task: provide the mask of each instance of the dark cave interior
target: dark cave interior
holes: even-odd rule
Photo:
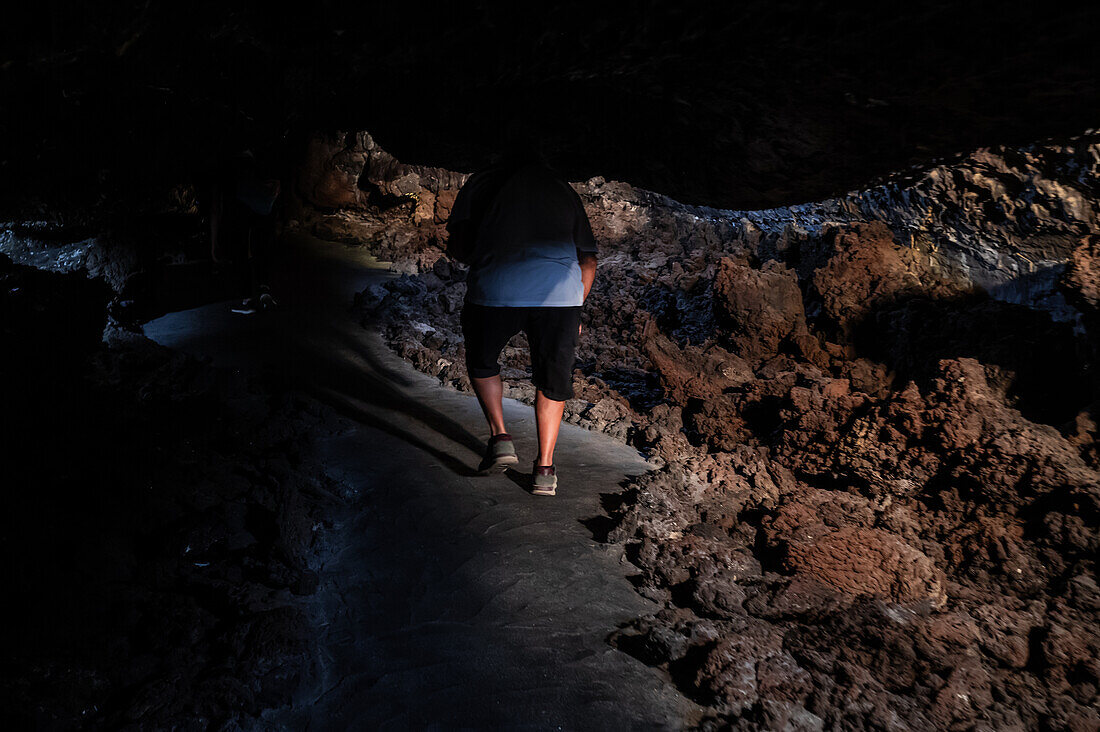
[[[26,5],[8,25],[2,90],[10,110],[3,127],[6,193],[81,194],[142,190],[151,183],[169,187],[202,174],[200,166],[227,146],[276,144],[316,129],[369,129],[399,160],[463,171],[476,170],[496,151],[507,120],[518,114],[544,138],[556,165],[570,181],[599,175],[670,195],[678,200],[733,209],[756,209],[827,198],[904,168],[990,144],[1018,144],[1078,133],[1092,125],[1099,94],[1089,38],[1097,17],[1087,4],[1059,13],[1029,3],[736,3],[695,6],[641,1],[628,3],[528,5],[482,2],[431,9],[396,3],[290,5],[277,11],[266,3],[116,3],[107,9],[69,1]]]
[[[317,445],[366,417],[320,394],[319,373],[355,380],[336,359],[265,366],[249,376],[158,345],[141,335],[152,319],[239,295],[211,258],[209,190],[221,164],[247,147],[282,181],[278,229],[389,264],[392,271],[345,304],[399,356],[444,384],[468,392],[457,320],[466,275],[442,253],[443,227],[458,185],[494,156],[517,125],[539,140],[550,164],[580,193],[608,259],[589,302],[567,421],[622,441],[651,460],[654,471],[602,496],[604,514],[583,517],[595,541],[622,545],[638,592],[661,609],[607,631],[612,645],[660,670],[696,710],[690,723],[705,729],[950,728],[1098,729],[1100,424],[1100,209],[1096,6],[1001,2],[583,2],[462,4],[197,2],[48,0],[9,11],[0,58],[0,392],[10,435],[4,446],[6,584],[19,618],[4,646],[0,720],[10,729],[273,729],[267,710],[294,707],[319,676],[316,630],[300,605],[328,592],[314,560],[359,498],[318,458]],[[529,359],[516,347],[505,352],[510,398],[531,401]],[[406,407],[383,377],[362,388],[379,405],[442,420],[432,409]],[[311,312],[303,273],[284,270],[284,311]],[[738,677],[735,661],[754,664],[750,682]]]

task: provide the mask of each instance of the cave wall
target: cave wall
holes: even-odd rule
[[[1046,310],[1062,321],[1076,316],[1056,287],[1072,252],[1097,224],[1100,135],[1090,131],[1060,142],[1040,142],[1020,148],[998,147],[979,150],[936,165],[897,174],[878,185],[824,201],[756,211],[736,211],[680,204],[669,197],[598,177],[574,185],[584,198],[606,256],[629,255],[645,266],[648,259],[676,254],[667,248],[670,238],[707,244],[712,253],[741,251],[757,257],[814,261],[824,255],[827,228],[859,222],[884,222],[901,245],[912,251],[911,275],[918,276],[920,267],[965,289],[980,289],[996,299]],[[383,250],[400,271],[412,271],[413,261],[430,265],[420,252],[438,250],[445,236],[440,227],[465,176],[440,169],[399,164],[365,132],[311,137],[308,157],[299,177],[297,191],[310,210],[312,231],[325,238],[357,240],[412,234],[408,241]],[[392,225],[393,217],[379,216],[383,210],[409,216],[413,225]],[[821,240],[816,253],[807,239]]]
[[[710,711],[713,728],[1088,728],[1098,723],[1095,554],[1100,545],[1100,465],[1097,448],[1096,313],[1096,136],[1090,133],[1066,142],[984,150],[829,201],[751,212],[685,206],[665,196],[599,178],[576,184],[602,248],[596,283],[587,301],[567,421],[631,442],[658,468],[603,502],[607,514],[587,521],[596,536],[617,544],[639,572],[636,587],[662,608],[613,634],[615,646],[667,671],[681,690]],[[444,383],[468,390],[459,320],[465,273],[443,254],[437,218],[418,216],[415,194],[383,211],[340,212],[386,233],[362,240],[406,274],[360,294],[357,302],[400,355]],[[529,358],[519,336],[501,354],[506,395],[533,403]]]

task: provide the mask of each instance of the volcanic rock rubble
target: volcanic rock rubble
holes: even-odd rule
[[[108,316],[111,277],[87,278],[85,270],[62,274],[19,265],[0,254],[0,393],[8,429],[4,447],[5,510],[2,537],[7,566],[5,596],[9,619],[5,637],[0,716],[6,729],[239,729],[266,709],[290,703],[294,691],[318,681],[316,636],[309,599],[319,581],[311,567],[347,491],[311,456],[310,437],[346,428],[336,417],[270,379],[248,379],[161,347],[112,323]]]
[[[1017,148],[989,148],[906,173],[838,199],[766,211],[739,212],[681,205],[670,198],[598,178],[577,185],[601,246],[599,273],[585,313],[568,421],[627,440],[658,467],[604,502],[609,515],[590,520],[596,536],[624,546],[639,592],[664,606],[616,631],[610,642],[650,664],[665,667],[683,692],[713,710],[704,726],[739,728],[1098,729],[1100,591],[1095,576],[1100,508],[1096,365],[1100,241],[1097,237],[1099,134]],[[303,203],[293,224],[326,238],[367,246],[403,276],[360,294],[356,307],[383,317],[385,337],[398,353],[445,384],[468,390],[458,318],[464,293],[464,270],[444,256],[444,222],[465,175],[399,164],[363,132],[317,137],[298,187]],[[501,357],[507,395],[530,402],[529,365],[520,335]]]

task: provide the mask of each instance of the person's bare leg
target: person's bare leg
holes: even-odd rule
[[[548,466],[553,465],[553,456],[564,411],[564,401],[557,401],[547,398],[541,390],[537,391],[535,407],[537,436],[539,449],[539,453],[535,462],[536,466]]]
[[[480,405],[489,425],[491,437],[506,432],[503,415],[502,397],[503,391],[501,378],[499,374],[491,377],[481,378],[471,378],[470,380]]]

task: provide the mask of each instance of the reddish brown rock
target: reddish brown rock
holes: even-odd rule
[[[928,293],[938,284],[926,267],[921,266],[912,250],[904,250],[895,242],[892,232],[881,221],[832,229],[829,234],[833,252],[824,265],[814,271],[809,282],[821,302],[824,314],[837,326],[842,334],[848,334],[853,326],[875,308],[910,293]]]
[[[866,499],[852,494],[814,490],[798,494],[795,500],[784,504],[766,526],[769,542],[783,551],[785,567],[796,575],[814,579],[838,592],[855,597],[877,597],[899,603],[929,603],[936,608],[946,601],[944,575],[927,556],[889,532],[873,527],[877,519],[876,507]]]
[[[1094,315],[1100,312],[1100,236],[1092,235],[1082,239],[1080,245],[1073,250],[1059,284],[1060,288],[1072,305],[1085,312]]]
[[[936,608],[946,601],[943,575],[924,554],[884,531],[868,528],[847,528],[830,532],[810,542],[791,542],[788,546],[787,562],[795,572],[809,575],[843,592],[858,596],[870,596],[884,598],[901,603],[928,601]]]
[[[445,189],[439,191],[435,198],[434,219],[437,224],[445,224],[449,218],[454,201],[457,195],[457,189]]]
[[[691,345],[681,348],[659,332],[655,323],[651,318],[646,324],[642,334],[645,353],[661,376],[666,393],[679,403],[684,404],[690,399],[708,399],[721,395],[726,389],[743,384],[753,379],[752,370],[744,360],[715,345],[711,345],[704,349]]]
[[[307,142],[307,150],[298,173],[298,192],[310,204],[324,209],[359,208],[366,204],[364,193],[357,185],[364,166],[365,144],[354,135],[355,143],[349,147],[346,139],[336,136],[315,135]]]
[[[727,329],[725,333],[736,354],[748,360],[759,360],[778,353],[781,344],[789,337],[806,334],[805,312],[795,273],[773,259],[757,269],[730,258],[722,258],[714,278],[714,295],[716,308]]]
[[[993,225],[980,205],[958,213],[971,229],[928,232],[926,214],[942,224],[966,199],[949,169],[920,191],[930,210],[890,227],[912,235],[898,242],[882,223],[771,227],[759,213],[737,222],[598,178],[578,186],[603,249],[596,287],[587,303],[569,420],[618,435],[667,462],[631,485],[609,534],[639,569],[638,590],[666,609],[624,630],[620,647],[666,669],[681,686],[736,728],[1085,729],[1096,702],[1095,629],[1100,603],[1093,558],[1100,550],[1100,477],[1084,456],[1096,455],[1095,389],[1073,364],[1095,360],[1068,325],[1030,307],[993,300],[976,289],[1000,282],[1003,298],[1049,291],[1050,277],[1003,250],[1009,240],[1055,257],[1066,231],[1035,237]],[[461,387],[461,341],[456,321],[463,285],[452,275],[389,284],[387,338],[420,367]],[[1078,251],[1062,289],[1090,296],[1091,249]],[[529,362],[523,349],[505,349],[505,377],[520,397]],[[965,170],[962,178],[981,189],[993,180]],[[946,186],[952,199],[942,212],[933,199]],[[439,189],[434,203],[437,227],[447,192]],[[966,241],[966,261],[950,261],[960,241]],[[987,278],[1004,266],[1004,279]]]

